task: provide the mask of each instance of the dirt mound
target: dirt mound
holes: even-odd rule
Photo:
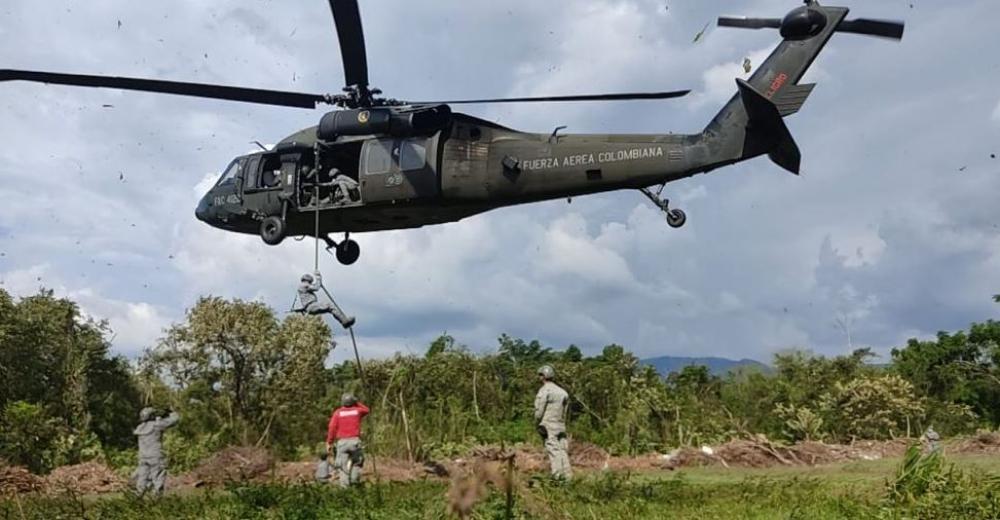
[[[668,454],[659,457],[659,461],[655,462],[655,466],[672,470],[681,467],[697,467],[715,465],[723,465],[723,461],[702,450],[689,447],[685,447],[674,450]],[[628,465],[626,469],[646,469],[639,465]],[[621,464],[616,464],[615,470]]]
[[[215,486],[233,482],[242,482],[266,480],[275,466],[275,459],[267,450],[255,447],[229,447],[217,453],[192,471],[184,480],[196,487],[203,485]]]
[[[315,477],[315,470],[319,461],[313,461],[309,462],[285,462],[277,463],[275,467],[274,476],[275,480],[286,483],[303,483],[312,482]]]
[[[960,453],[996,453],[1000,452],[1000,432],[985,431],[981,431],[970,437],[957,440],[949,447],[948,451]]]
[[[111,469],[100,462],[93,461],[70,466],[63,466],[55,469],[45,479],[50,492],[71,492],[81,494],[94,494],[115,492],[124,489],[126,482]]]
[[[426,464],[412,463],[403,459],[393,459],[380,457],[376,459],[367,455],[363,470],[363,478],[369,481],[381,480],[386,481],[404,481],[415,480],[425,477],[435,476],[428,469]],[[309,461],[305,462],[282,462],[275,465],[273,476],[274,480],[290,483],[308,483],[314,480],[316,465],[316,461]],[[336,481],[338,475],[334,474],[332,478]]]
[[[0,463],[0,496],[5,496],[42,491],[44,488],[44,480],[30,473],[26,468],[18,466],[8,466]]]
[[[665,462],[661,465],[668,469],[714,465],[759,468],[778,466],[809,466],[831,464],[857,460],[875,460],[887,457],[900,456],[913,441],[905,439],[898,439],[887,441],[865,441],[850,445],[828,444],[815,441],[806,441],[790,445],[775,444],[761,434],[749,438],[732,440],[720,446],[696,448],[682,448],[664,456]]]
[[[569,454],[571,465],[583,468],[600,469],[609,464],[610,456],[608,452],[596,445],[584,442],[571,442],[569,446]]]

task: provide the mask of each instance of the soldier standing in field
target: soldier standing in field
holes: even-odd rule
[[[542,382],[542,386],[536,395],[534,406],[534,415],[538,425],[538,430],[543,439],[545,451],[550,463],[551,474],[554,478],[567,480],[571,478],[572,473],[568,455],[568,441],[566,431],[566,418],[568,413],[569,401],[568,393],[562,388],[553,382],[555,375],[554,369],[547,364],[538,369],[538,374]]]
[[[345,393],[342,397],[341,406],[334,411],[329,422],[326,443],[327,453],[334,450],[334,440],[336,453],[334,466],[339,476],[339,485],[344,488],[360,483],[361,471],[364,461],[363,448],[360,437],[362,419],[369,413],[369,409],[357,400],[355,396],[350,393]]]
[[[179,415],[172,411],[165,417],[156,417],[155,409],[146,407],[140,411],[140,424],[135,428],[134,433],[138,438],[138,466],[134,474],[136,492],[142,495],[150,491],[159,496],[163,494],[167,473],[166,460],[162,452],[162,437],[165,430],[175,425],[179,419]]]

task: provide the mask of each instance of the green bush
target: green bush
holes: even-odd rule
[[[908,449],[893,478],[887,484],[886,497],[878,514],[881,519],[916,518],[1000,518],[1000,477],[993,475],[970,474],[945,463],[942,452],[938,451],[922,454],[919,446],[915,445]]]
[[[0,457],[14,464],[25,466],[35,473],[46,472],[52,468],[55,457],[56,443],[60,435],[60,427],[57,420],[49,416],[41,406],[23,401],[16,401],[7,404],[0,417]]]

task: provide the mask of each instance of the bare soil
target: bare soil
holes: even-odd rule
[[[625,471],[666,471],[687,467],[710,466],[742,468],[763,468],[785,466],[815,466],[901,456],[909,445],[919,443],[919,439],[898,439],[886,441],[860,441],[850,444],[831,444],[811,440],[787,445],[757,435],[716,446],[678,448],[667,454],[654,453],[633,457],[613,456],[598,446],[582,442],[570,442],[570,459],[574,468],[585,471],[602,470]],[[407,481],[423,479],[435,479],[452,483],[455,512],[461,514],[473,498],[481,496],[483,484],[502,485],[498,475],[503,474],[507,459],[513,458],[517,473],[528,474],[548,471],[548,462],[540,446],[532,444],[520,444],[509,447],[479,446],[463,457],[450,460],[414,462],[403,459],[367,456],[364,477],[370,481]],[[223,486],[228,483],[259,482],[307,483],[312,481],[317,461],[279,462],[265,449],[252,447],[231,447],[219,452],[188,473],[170,477],[167,488],[176,489]],[[121,491],[128,484],[111,469],[97,461],[58,468],[46,477],[35,476],[24,468],[6,465],[0,460],[0,495],[43,492],[58,493],[100,494]],[[946,453],[977,454],[1000,454],[1000,433],[985,432],[969,437],[952,439],[944,443]]]
[[[18,466],[8,466],[0,463],[0,496],[5,496],[19,494],[36,492],[41,491],[44,487],[44,481],[39,477],[32,474],[25,468]]]
[[[47,491],[53,493],[100,494],[121,491],[126,487],[126,481],[118,475],[110,468],[99,462],[91,461],[86,463],[56,468],[44,480]]]

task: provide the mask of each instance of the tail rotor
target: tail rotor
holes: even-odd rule
[[[792,10],[783,18],[720,17],[717,24],[721,27],[728,27],[750,29],[779,29],[782,36],[787,39],[805,39],[819,34],[828,23],[828,19],[818,2],[814,0],[807,0],[804,5]],[[899,40],[903,39],[904,23],[897,21],[860,18],[851,20],[844,20],[836,27],[835,32],[851,33]]]

